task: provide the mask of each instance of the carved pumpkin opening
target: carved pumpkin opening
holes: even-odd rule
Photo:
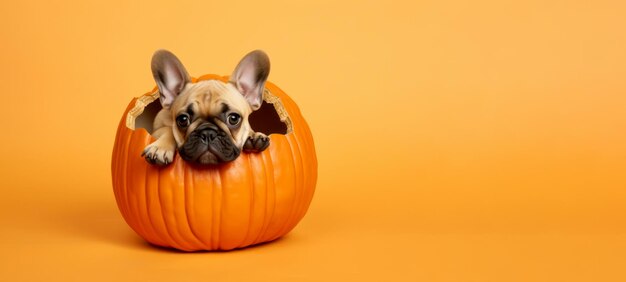
[[[292,123],[287,112],[284,108],[279,98],[271,93],[266,89],[264,95],[264,100],[260,108],[249,116],[249,122],[252,128],[256,132],[261,132],[267,135],[274,134],[279,134],[286,135],[292,131]],[[150,135],[153,131],[153,122],[157,114],[163,108],[158,100],[159,94],[157,90],[154,94],[138,97],[134,108],[129,111],[126,124],[129,129],[144,128]]]

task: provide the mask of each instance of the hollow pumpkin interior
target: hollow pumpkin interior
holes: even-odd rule
[[[291,120],[279,97],[272,94],[269,90],[265,89],[263,102],[260,108],[249,116],[249,122],[252,128],[256,132],[261,132],[267,135],[274,134],[280,134],[285,135],[293,131]],[[153,123],[157,113],[163,108],[159,101],[159,92],[155,91],[152,93],[138,98],[134,108],[129,111],[126,122],[126,126],[130,129],[134,130],[138,128],[144,128],[150,135],[153,131]]]

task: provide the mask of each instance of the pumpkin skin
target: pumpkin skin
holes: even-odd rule
[[[127,224],[139,235],[152,244],[187,251],[210,250],[231,250],[274,240],[286,234],[295,227],[305,214],[313,197],[317,178],[317,162],[312,135],[296,104],[281,90],[270,82],[266,82],[266,90],[279,99],[290,120],[291,131],[286,134],[270,134],[270,147],[259,153],[242,153],[236,160],[219,166],[200,166],[184,162],[177,153],[172,164],[162,167],[148,164],[141,155],[144,148],[155,140],[144,128],[132,129],[128,127],[129,112],[142,111],[146,100],[158,100],[158,93],[153,91],[131,101],[120,121],[113,150],[111,167],[113,189],[118,207]],[[227,77],[206,75],[192,81],[213,79],[227,81]]]

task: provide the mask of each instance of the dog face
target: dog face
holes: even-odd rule
[[[228,83],[216,80],[209,80],[192,83],[190,77],[180,61],[169,51],[162,50],[155,53],[152,63],[152,72],[160,92],[160,100],[163,108],[155,121],[155,127],[170,127],[179,153],[184,160],[204,164],[215,164],[232,161],[238,157],[245,144],[254,134],[248,120],[249,115],[261,106],[264,85],[269,73],[269,59],[266,54],[261,51],[254,51],[245,56],[236,67]]]

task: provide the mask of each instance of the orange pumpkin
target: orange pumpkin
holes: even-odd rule
[[[313,197],[317,176],[317,162],[312,135],[296,104],[274,84],[267,82],[262,108],[249,117],[254,130],[265,132],[254,127],[262,127],[272,116],[253,118],[256,113],[268,109],[282,124],[285,134],[270,134],[270,147],[261,153],[242,153],[235,161],[218,166],[199,166],[187,163],[177,155],[170,165],[161,167],[149,164],[141,156],[143,148],[155,140],[145,128],[135,128],[136,122],[145,115],[149,118],[148,108],[158,106],[158,91],[154,90],[138,98],[133,99],[127,108],[119,124],[112,156],[112,181],[117,204],[126,222],[138,234],[152,244],[186,251],[207,250],[231,250],[277,239],[292,230],[305,214]],[[227,81],[227,77],[207,75],[193,81],[212,79]]]

